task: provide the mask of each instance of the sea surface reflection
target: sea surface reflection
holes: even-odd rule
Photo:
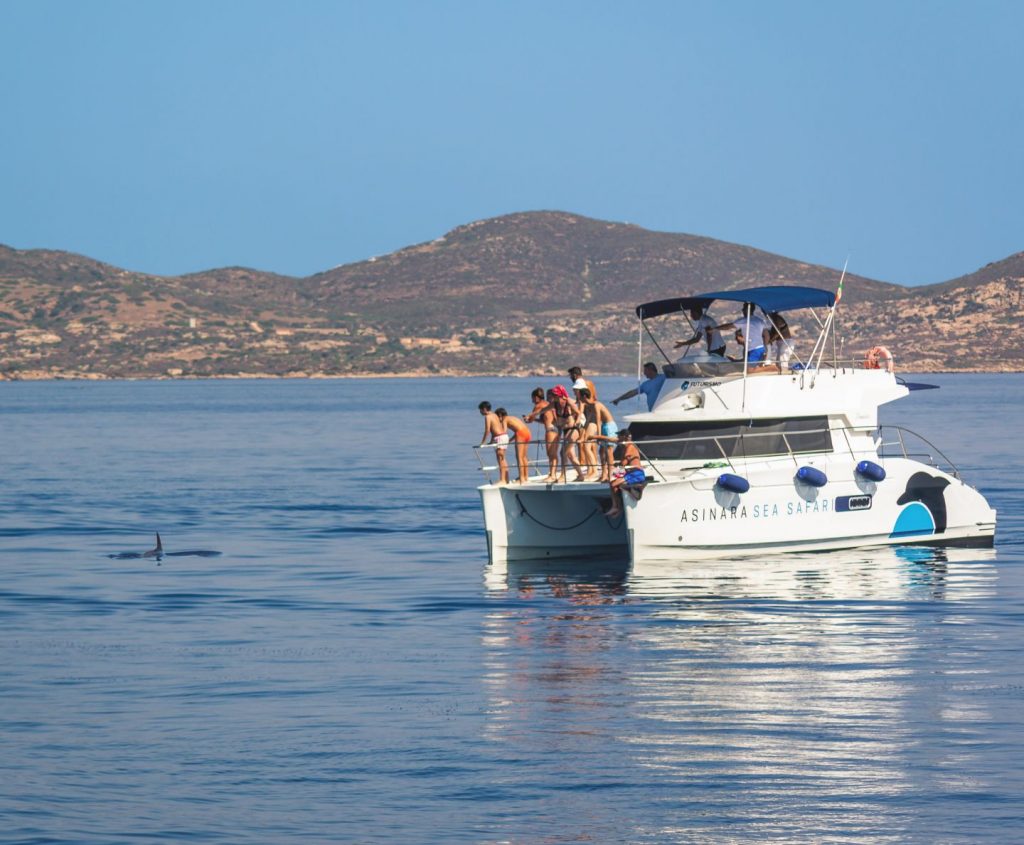
[[[651,789],[663,813],[660,826],[641,814],[631,817],[627,841],[672,841],[727,824],[739,842],[800,831],[812,841],[827,841],[839,827],[879,841],[901,841],[930,827],[929,795],[1003,794],[1007,784],[988,756],[1000,744],[984,730],[997,717],[975,693],[1004,681],[988,667],[972,663],[972,652],[989,648],[993,632],[973,610],[994,598],[998,583],[995,551],[905,547],[772,557],[758,560],[644,564],[570,562],[516,563],[488,570],[488,588],[521,598],[523,608],[504,607],[486,615],[482,640],[486,650],[486,684],[491,703],[486,735],[495,743],[517,746],[529,740],[579,760],[600,762],[585,775],[592,789],[613,786],[626,773],[636,789]],[[557,613],[529,609],[552,601],[564,605]]]
[[[0,843],[457,843],[1008,842],[1024,828],[1024,459],[1016,441],[989,433],[1015,430],[1024,377],[942,377],[943,388],[900,401],[898,421],[941,444],[1000,512],[995,551],[904,548],[636,566],[617,561],[488,567],[471,445],[480,441],[479,400],[522,413],[537,380],[475,379],[0,384],[0,663]],[[615,396],[632,386],[628,379],[599,379],[599,388]],[[416,420],[444,421],[425,433],[410,430]],[[147,559],[159,530],[166,556]]]

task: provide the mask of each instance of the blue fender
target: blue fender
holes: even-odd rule
[[[722,473],[717,480],[717,485],[722,488],[728,491],[738,493],[746,493],[750,488],[750,484],[746,479],[740,476],[728,473]]]
[[[855,470],[857,474],[868,480],[875,482],[882,482],[886,477],[886,473],[883,467],[871,461],[863,460],[857,464]]]
[[[810,466],[804,466],[799,468],[796,474],[797,481],[815,487],[824,487],[828,482],[827,476],[822,471]]]

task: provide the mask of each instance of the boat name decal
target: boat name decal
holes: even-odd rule
[[[734,519],[744,519],[750,517],[755,519],[800,516],[815,513],[831,513],[831,502],[827,497],[811,501],[800,500],[776,503],[753,504],[749,509],[746,505],[727,507],[700,507],[682,511],[680,522],[690,523]]]

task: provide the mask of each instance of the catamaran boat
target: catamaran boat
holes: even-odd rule
[[[663,365],[665,380],[650,411],[627,416],[628,427],[643,459],[646,482],[626,489],[618,516],[604,516],[611,502],[608,484],[589,482],[548,483],[537,476],[524,484],[485,484],[479,488],[491,562],[626,554],[632,562],[693,559],[887,545],[992,546],[997,514],[935,446],[901,427],[878,425],[878,406],[931,386],[907,383],[895,375],[892,356],[877,347],[862,361],[840,361],[835,334],[836,294],[810,287],[770,286],[661,300],[636,307],[643,329],[656,341],[646,321],[724,302],[756,315],[749,302],[774,326],[783,312],[809,310],[821,330],[807,360],[783,354],[769,364],[702,354]],[[488,474],[496,468],[487,465],[487,446],[480,449],[482,467]]]

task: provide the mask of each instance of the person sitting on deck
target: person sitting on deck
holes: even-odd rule
[[[631,494],[638,498],[646,479],[646,473],[642,466],[642,460],[639,450],[632,441],[631,433],[628,427],[618,432],[618,446],[615,451],[618,462],[622,468],[610,482],[609,486],[612,497],[612,507],[603,515],[610,518],[618,516],[623,511],[622,487],[642,487],[637,491],[630,490]]]
[[[720,324],[714,328],[718,330],[732,329],[745,333],[749,330],[749,335],[744,334],[745,340],[743,344],[747,361],[753,363],[763,362],[766,356],[766,350],[769,328],[765,320],[754,313],[755,303],[748,302],[743,304],[743,313],[741,317],[732,322]]]
[[[641,393],[645,395],[647,400],[648,411],[652,410],[662,387],[666,380],[666,376],[658,372],[658,366],[652,362],[646,362],[643,367],[645,379],[637,388],[631,390],[612,400],[612,404],[616,405],[621,401],[635,396]]]
[[[484,446],[489,434],[491,437],[491,441],[495,448],[496,455],[499,472],[499,484],[507,484],[509,480],[509,472],[505,453],[509,440],[506,428],[501,422],[496,414],[492,412],[490,402],[483,401],[478,404],[479,413],[484,416],[485,426],[480,446]]]
[[[685,346],[690,346],[704,339],[708,354],[724,357],[726,350],[726,342],[717,328],[714,319],[709,315],[704,307],[698,305],[689,309],[689,315],[694,327],[695,333],[690,339],[677,342],[674,346],[675,350]]]
[[[518,483],[526,484],[529,475],[528,446],[532,438],[529,427],[522,419],[508,414],[506,408],[498,408],[494,413],[506,428],[510,435],[510,442],[514,442],[519,473]]]

